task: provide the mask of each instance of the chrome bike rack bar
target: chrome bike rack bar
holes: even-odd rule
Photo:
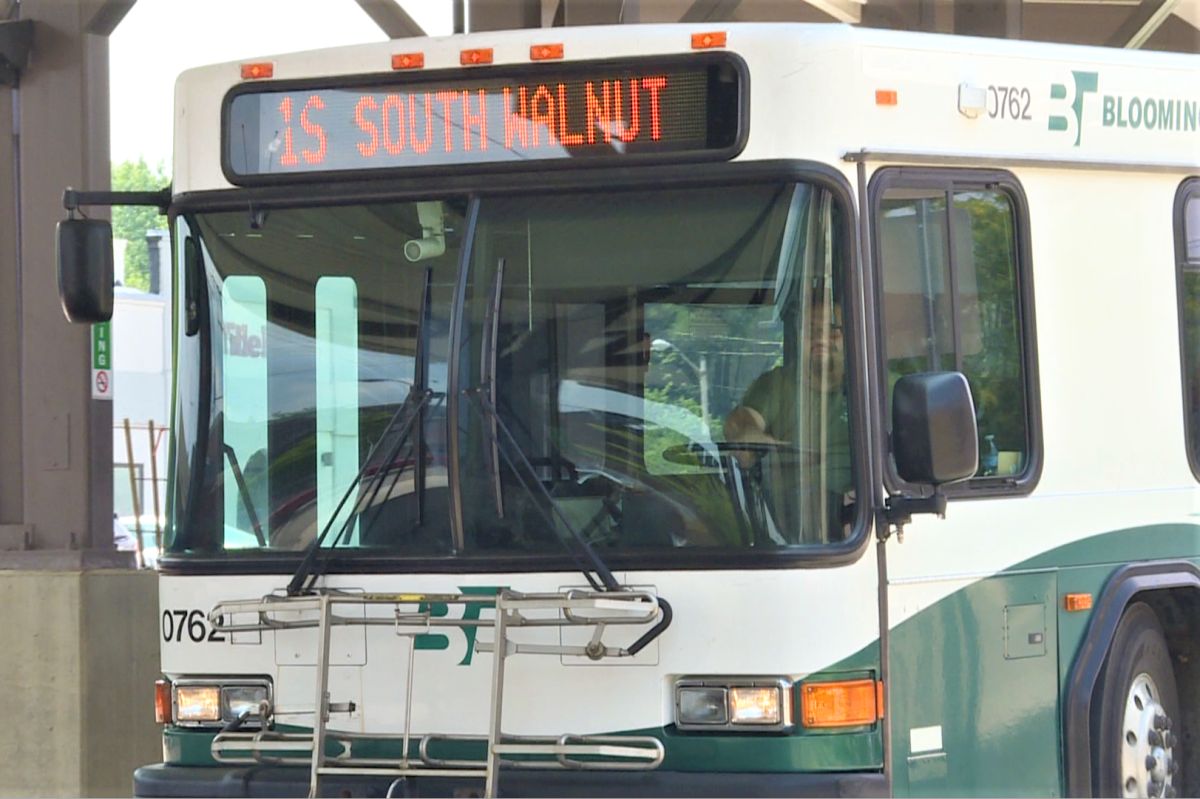
[[[323,775],[352,775],[454,777],[484,780],[484,797],[496,797],[502,768],[557,769],[647,770],[657,768],[665,758],[662,742],[652,736],[586,735],[511,736],[503,734],[502,723],[506,663],[514,655],[578,656],[598,660],[631,656],[637,652],[604,642],[607,628],[634,625],[662,625],[669,614],[653,593],[635,590],[597,592],[588,590],[525,594],[505,589],[495,595],[347,593],[330,590],[300,597],[270,596],[261,599],[221,602],[209,614],[210,621],[227,635],[240,632],[315,629],[317,649],[313,732],[285,733],[272,730],[220,732],[213,740],[211,750],[216,761],[230,764],[306,765],[310,771],[310,797],[318,796]],[[493,654],[488,731],[483,735],[423,734],[419,739],[416,758],[411,757],[416,638],[438,627],[492,627],[492,641],[475,641],[476,652]],[[387,624],[409,642],[403,732],[373,734],[328,730],[330,714],[351,709],[346,703],[333,703],[328,692],[331,631],[338,626],[381,626]],[[517,643],[509,638],[509,630],[534,627],[591,628],[592,636],[586,645]],[[433,616],[434,603],[495,607],[494,620]],[[480,759],[448,759],[431,756],[431,747],[447,742],[476,743],[485,747]],[[391,741],[400,744],[399,758],[354,757],[355,742]],[[390,616],[368,614],[366,608],[389,608]],[[327,751],[335,743],[341,751],[331,756]],[[337,610],[359,610],[358,616]]]

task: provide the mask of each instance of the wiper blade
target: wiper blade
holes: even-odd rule
[[[552,496],[542,483],[528,458],[495,408],[484,394],[484,389],[467,389],[463,392],[474,400],[484,420],[502,435],[507,446],[495,446],[497,453],[518,477],[517,481],[534,501],[534,505],[552,529],[555,525],[551,511],[567,530],[577,548],[566,547],[568,552],[580,567],[583,574],[593,588],[598,591],[615,591],[621,589],[619,584],[603,560],[588,543],[586,539],[555,503]],[[538,502],[538,497],[530,483],[539,490],[544,503]],[[509,453],[509,448],[516,454],[516,462]],[[493,444],[500,444],[498,434],[493,440]],[[522,470],[528,482],[522,478]]]
[[[426,268],[424,278],[416,337],[413,391],[422,390],[429,396],[428,388],[429,376],[428,332],[432,300],[432,268]],[[425,509],[426,465],[424,454],[424,427],[420,407],[416,412],[417,425],[413,431],[414,497],[415,528],[423,523]],[[381,516],[384,503],[380,503],[366,524],[362,532],[364,538]],[[391,483],[384,496],[389,499],[405,469],[402,464],[395,472]],[[383,484],[381,480],[376,482],[364,509],[372,506]],[[395,455],[399,453],[399,445],[385,462],[390,468],[394,463]],[[348,528],[339,537],[347,536]],[[335,538],[334,547],[339,542]]]
[[[381,464],[394,463],[396,457],[406,442],[421,411],[433,396],[433,392],[415,385],[397,409],[373,446],[330,517],[320,532],[309,545],[301,562],[286,589],[288,596],[295,596],[307,592],[320,573],[315,566],[321,547],[346,503],[373,464],[375,455],[394,430],[398,430],[395,443]],[[334,544],[348,534],[352,524],[376,497],[387,472],[381,465],[375,473],[343,523]],[[401,419],[405,419],[403,425],[396,427]]]
[[[432,269],[426,269],[419,308],[413,383],[408,393],[368,453],[361,467],[347,488],[325,526],[309,545],[301,562],[287,587],[287,595],[294,596],[308,591],[319,574],[315,567],[322,544],[349,498],[370,468],[376,453],[394,430],[408,408],[412,408],[398,432],[395,443],[356,502],[333,541],[333,547],[349,536],[353,522],[374,503],[386,478],[388,467],[392,466],[415,426],[417,433],[413,448],[415,461],[418,523],[423,514],[425,475],[422,439],[422,411],[434,395],[428,388],[428,348],[427,331],[431,308]],[[404,470],[403,465],[395,474],[385,497],[389,497]],[[367,524],[368,531],[380,515],[381,505]]]
[[[568,552],[580,567],[581,572],[594,590],[618,592],[623,589],[602,559],[588,543],[586,539],[558,507],[547,489],[542,483],[528,458],[495,408],[485,395],[485,388],[467,389],[463,392],[475,400],[481,412],[504,436],[509,446],[517,455],[533,485],[537,486],[547,506],[553,510],[571,535],[580,551],[575,551],[567,547]],[[636,655],[647,645],[663,634],[673,621],[673,610],[671,604],[664,598],[658,595],[657,600],[661,613],[659,621],[627,648],[628,656]],[[497,447],[497,452],[514,472],[518,471],[512,459],[503,447]],[[534,505],[553,529],[553,520],[548,510],[535,500]],[[534,497],[533,490],[518,476],[518,481],[529,496]],[[581,553],[587,562],[580,560]]]
[[[421,419],[423,406],[415,409],[412,418],[398,437],[395,445],[387,457],[382,460],[364,494],[367,498],[365,502],[360,501],[353,511],[351,518],[358,517],[374,506],[375,511],[366,522],[361,534],[364,539],[378,520],[386,503],[406,469],[408,462],[404,462],[397,468],[393,468],[397,458],[408,439],[409,433],[413,434],[412,453],[410,460],[414,466],[415,477],[414,494],[417,517],[413,527],[420,526],[423,518],[424,478],[425,457],[421,436],[423,423]],[[385,501],[376,504],[376,499],[379,495],[388,469],[393,469],[391,484],[384,495]],[[424,404],[429,404],[430,400],[440,402],[445,395],[424,390]],[[344,525],[342,530],[334,541],[333,546],[344,543],[350,532],[350,525]]]
[[[499,329],[506,258],[499,258],[485,310],[480,370],[480,386],[476,389],[466,389],[462,392],[476,401],[484,421],[489,445],[486,458],[498,517],[504,518],[503,492],[500,473],[501,457],[517,476],[518,481],[552,530],[556,526],[548,508],[556,514],[570,534],[578,549],[566,548],[591,586],[598,591],[619,590],[619,585],[605,563],[587,542],[586,538],[560,510],[538,476],[528,457],[496,410]],[[525,480],[513,459],[500,444],[500,433],[517,456],[527,478],[541,492],[546,508]]]
[[[234,448],[229,443],[222,444],[224,453],[230,465],[240,498],[256,538],[259,547],[266,547],[267,543],[247,484]]]

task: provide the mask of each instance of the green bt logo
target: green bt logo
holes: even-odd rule
[[[414,637],[415,650],[437,651],[450,649],[450,636],[440,633],[424,633]],[[476,637],[479,629],[476,625],[459,625],[466,641],[466,650],[462,660],[456,665],[467,666],[471,664],[475,648]],[[473,602],[461,605],[463,614],[461,621],[466,622],[480,620],[483,609],[495,609],[495,602],[477,603]],[[447,603],[435,602],[419,604],[419,612],[429,611],[433,618],[443,618],[449,615],[451,606]],[[466,595],[494,596],[501,590],[502,586],[460,586],[459,591]]]
[[[1080,146],[1082,130],[1082,114],[1085,95],[1098,91],[1098,73],[1092,72],[1072,71],[1074,84],[1073,100],[1070,106],[1073,116],[1076,134],[1074,146]],[[1071,117],[1064,115],[1049,115],[1048,129],[1052,131],[1069,131]],[[1051,87],[1051,99],[1060,101],[1068,99],[1068,87],[1064,84],[1053,83]]]

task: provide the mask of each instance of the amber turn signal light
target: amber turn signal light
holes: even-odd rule
[[[170,723],[172,719],[171,706],[171,685],[169,681],[165,679],[160,679],[155,681],[155,721],[159,724],[166,724]]]
[[[801,690],[801,711],[802,723],[807,727],[833,727],[860,726],[874,723],[882,716],[882,683],[869,679],[845,681],[812,683],[804,683]]]
[[[1091,593],[1069,593],[1064,595],[1064,609],[1069,612],[1074,612],[1092,609],[1093,604],[1093,598]]]

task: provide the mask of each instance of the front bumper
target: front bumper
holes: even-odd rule
[[[717,773],[662,771],[629,772],[607,771],[544,771],[505,769],[499,778],[499,794],[510,797],[729,797],[836,797],[847,796],[880,797],[888,795],[883,773]],[[138,797],[303,797],[308,795],[309,773],[304,767],[199,767],[156,764],[138,769],[134,775],[134,795]],[[424,777],[409,777],[391,793],[398,797],[463,797],[482,796],[483,780]],[[322,795],[332,797],[385,797],[393,779],[386,777],[353,777],[331,776],[322,778]]]

